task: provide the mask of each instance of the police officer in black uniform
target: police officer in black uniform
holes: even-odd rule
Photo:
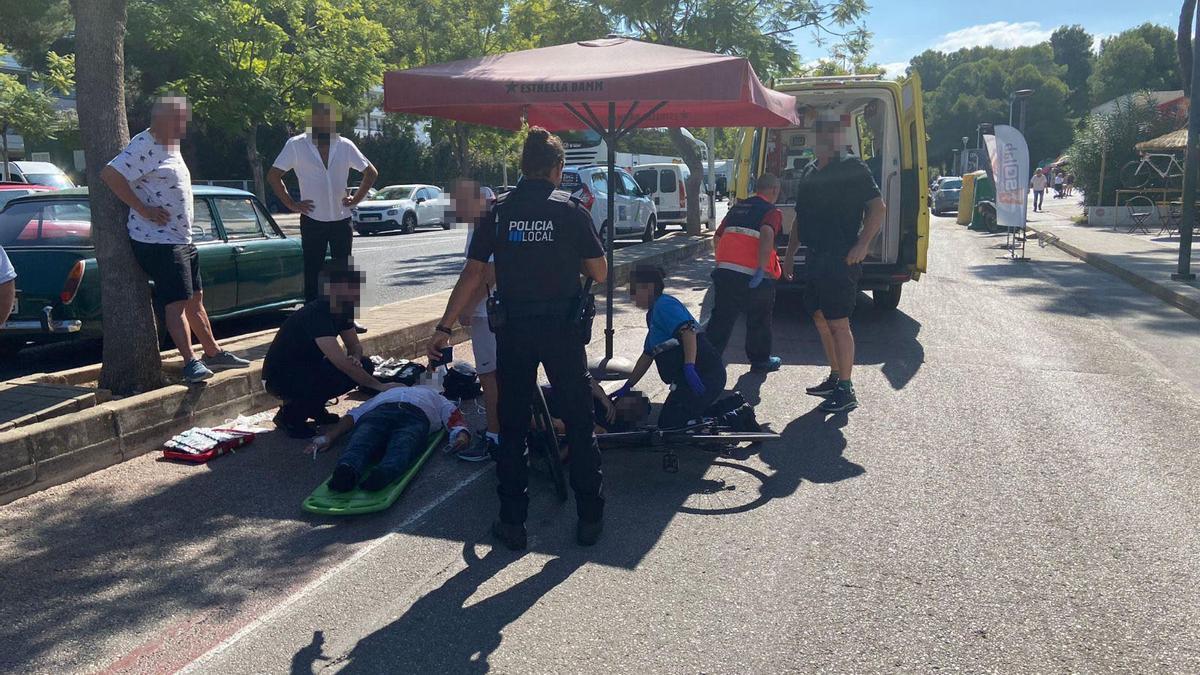
[[[603,500],[599,450],[593,432],[593,408],[586,364],[585,331],[579,319],[582,300],[581,272],[602,284],[607,276],[604,254],[587,209],[567,193],[557,190],[565,161],[562,142],[542,128],[532,127],[525,141],[522,156],[522,179],[514,190],[501,196],[477,228],[468,252],[468,260],[427,349],[432,359],[449,343],[453,322],[464,313],[483,287],[487,262],[493,255],[497,287],[489,304],[489,321],[497,335],[500,444],[497,460],[501,514],[491,533],[513,551],[526,547],[526,530],[528,469],[525,444],[539,364],[543,365],[558,400],[570,450],[570,477],[579,516],[577,539],[582,546],[596,543],[602,531]]]

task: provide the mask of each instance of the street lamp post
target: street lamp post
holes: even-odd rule
[[[1010,97],[1009,126],[1013,126],[1013,115],[1014,104],[1019,100],[1021,104],[1020,110],[1019,123],[1016,128],[1020,131],[1023,137],[1025,130],[1025,117],[1027,100],[1035,91],[1031,89],[1023,89],[1013,92]]]
[[[1196,20],[1192,48],[1193,61],[1191,75],[1189,118],[1181,209],[1180,243],[1177,271],[1172,274],[1172,279],[1180,281],[1191,281],[1195,279],[1195,274],[1191,272],[1191,251],[1196,212],[1195,203],[1195,192],[1197,185],[1197,173],[1200,169],[1200,99],[1200,20]]]
[[[966,135],[961,138],[963,148],[960,154],[961,165],[959,174],[962,175],[966,173],[967,161],[967,154],[969,139]]]

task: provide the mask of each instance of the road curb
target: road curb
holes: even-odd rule
[[[191,427],[217,424],[241,414],[252,414],[278,406],[278,401],[264,390],[261,375],[263,348],[249,368],[219,373],[203,386],[171,385],[142,394],[103,402],[93,407],[0,433],[0,505],[83,476],[158,449],[167,438]],[[361,338],[367,353],[412,359],[424,354],[424,341],[431,335],[450,293],[444,292],[373,308],[367,313],[371,325],[397,315],[405,324],[374,329]],[[678,261],[693,259],[712,250],[711,236],[689,237],[680,233],[656,241],[614,252],[613,278],[618,285],[626,282],[630,271],[639,264],[670,265]],[[462,327],[457,327],[451,342],[460,343],[470,338]],[[73,370],[70,379],[80,379],[80,369]],[[47,374],[47,379],[68,379],[61,375]]]
[[[1037,235],[1038,239],[1061,250],[1070,255],[1120,279],[1141,290],[1195,317],[1200,319],[1200,301],[1194,298],[1174,290],[1166,285],[1132,271],[1109,259],[1106,255],[1087,251],[1069,243],[1053,232],[1028,227],[1029,231]]]

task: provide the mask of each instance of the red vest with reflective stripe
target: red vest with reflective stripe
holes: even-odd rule
[[[723,229],[716,252],[717,267],[753,275],[759,266],[759,246],[763,219],[777,207],[756,195],[731,207],[722,225]],[[768,278],[777,279],[781,276],[781,268],[776,251],[772,248],[765,274]]]

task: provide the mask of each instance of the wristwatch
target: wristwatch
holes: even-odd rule
[[[443,325],[439,323],[435,327],[435,331],[443,333],[449,336],[453,336],[453,330],[450,328]]]

